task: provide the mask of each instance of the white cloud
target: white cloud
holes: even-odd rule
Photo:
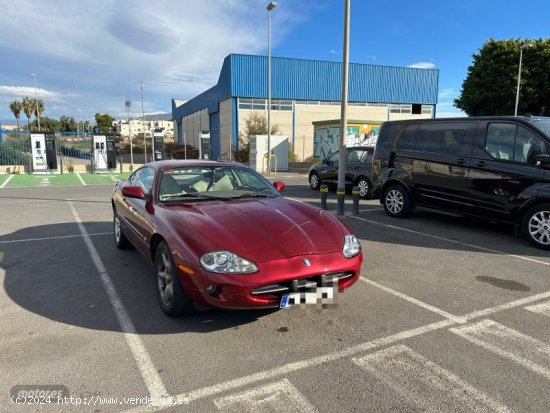
[[[39,99],[45,99],[58,100],[62,99],[62,95],[56,92],[51,91],[39,88],[35,91],[34,87],[7,86],[0,86],[0,95],[10,98],[22,98],[27,97],[34,98],[37,94]]]
[[[432,62],[417,62],[415,63],[407,66],[410,68],[429,69],[435,69],[436,67],[436,65]]]
[[[340,54],[335,50],[331,49],[330,52],[332,54]]]
[[[3,67],[3,80],[23,89],[29,72],[37,73],[40,87],[65,95],[77,85],[80,104],[93,116],[94,112],[113,113],[124,112],[124,96],[132,96],[134,101],[140,100],[139,84],[143,79],[145,109],[153,111],[161,109],[170,110],[170,98],[190,98],[216,84],[224,57],[231,53],[256,54],[265,52],[267,40],[265,2],[260,0],[249,1],[231,0],[206,1],[200,0],[166,0],[152,3],[148,0],[98,0],[91,2],[68,0],[44,1],[18,0],[17,5],[1,5],[0,44],[3,60],[21,62],[17,70],[24,66],[25,73],[5,73],[10,67]],[[306,5],[289,2],[272,13],[273,46],[285,41],[285,37],[296,24],[308,18],[309,12]],[[0,119],[10,116],[8,108],[0,107]],[[163,103],[154,101],[155,97]]]

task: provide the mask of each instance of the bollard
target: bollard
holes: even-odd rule
[[[344,210],[345,192],[345,188],[337,188],[337,215],[342,216],[340,215],[344,215]]]
[[[360,190],[358,186],[354,186],[352,189],[352,198],[353,202],[352,207],[352,215],[359,215],[359,206],[360,194]]]
[[[324,184],[320,186],[321,202],[321,207],[323,210],[327,210],[327,202],[328,190],[328,186]]]

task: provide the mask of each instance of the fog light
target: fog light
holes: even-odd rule
[[[211,295],[215,293],[217,290],[218,286],[216,285],[210,285],[206,287],[206,292]]]

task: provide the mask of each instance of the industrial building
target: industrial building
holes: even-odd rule
[[[268,58],[264,56],[230,54],[224,60],[217,84],[196,97],[184,102],[177,99],[172,99],[172,118],[174,122],[175,140],[180,143],[186,143],[198,148],[200,136],[210,132],[210,159],[230,159],[230,149],[235,150],[246,120],[254,110],[267,115],[267,72]],[[297,158],[303,160],[314,156],[315,149],[314,122],[340,118],[342,63],[338,62],[271,57],[271,123],[278,125],[281,134],[287,136]],[[438,93],[438,70],[361,64],[349,64],[349,75],[348,118],[378,122],[387,120],[434,117]]]

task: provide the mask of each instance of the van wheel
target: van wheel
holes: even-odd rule
[[[523,232],[531,244],[538,248],[550,250],[550,204],[546,203],[544,204],[536,205],[525,214],[523,221]]]
[[[320,187],[320,180],[319,176],[317,172],[312,172],[309,177],[309,182],[311,189],[316,190],[318,190]]]
[[[355,184],[359,189],[361,199],[367,199],[371,197],[372,195],[372,187],[368,178],[364,177],[360,177]]]
[[[409,194],[402,184],[396,184],[388,187],[384,194],[383,200],[384,208],[387,214],[393,217],[400,218],[405,217],[409,215],[412,209],[412,204],[411,199]]]

